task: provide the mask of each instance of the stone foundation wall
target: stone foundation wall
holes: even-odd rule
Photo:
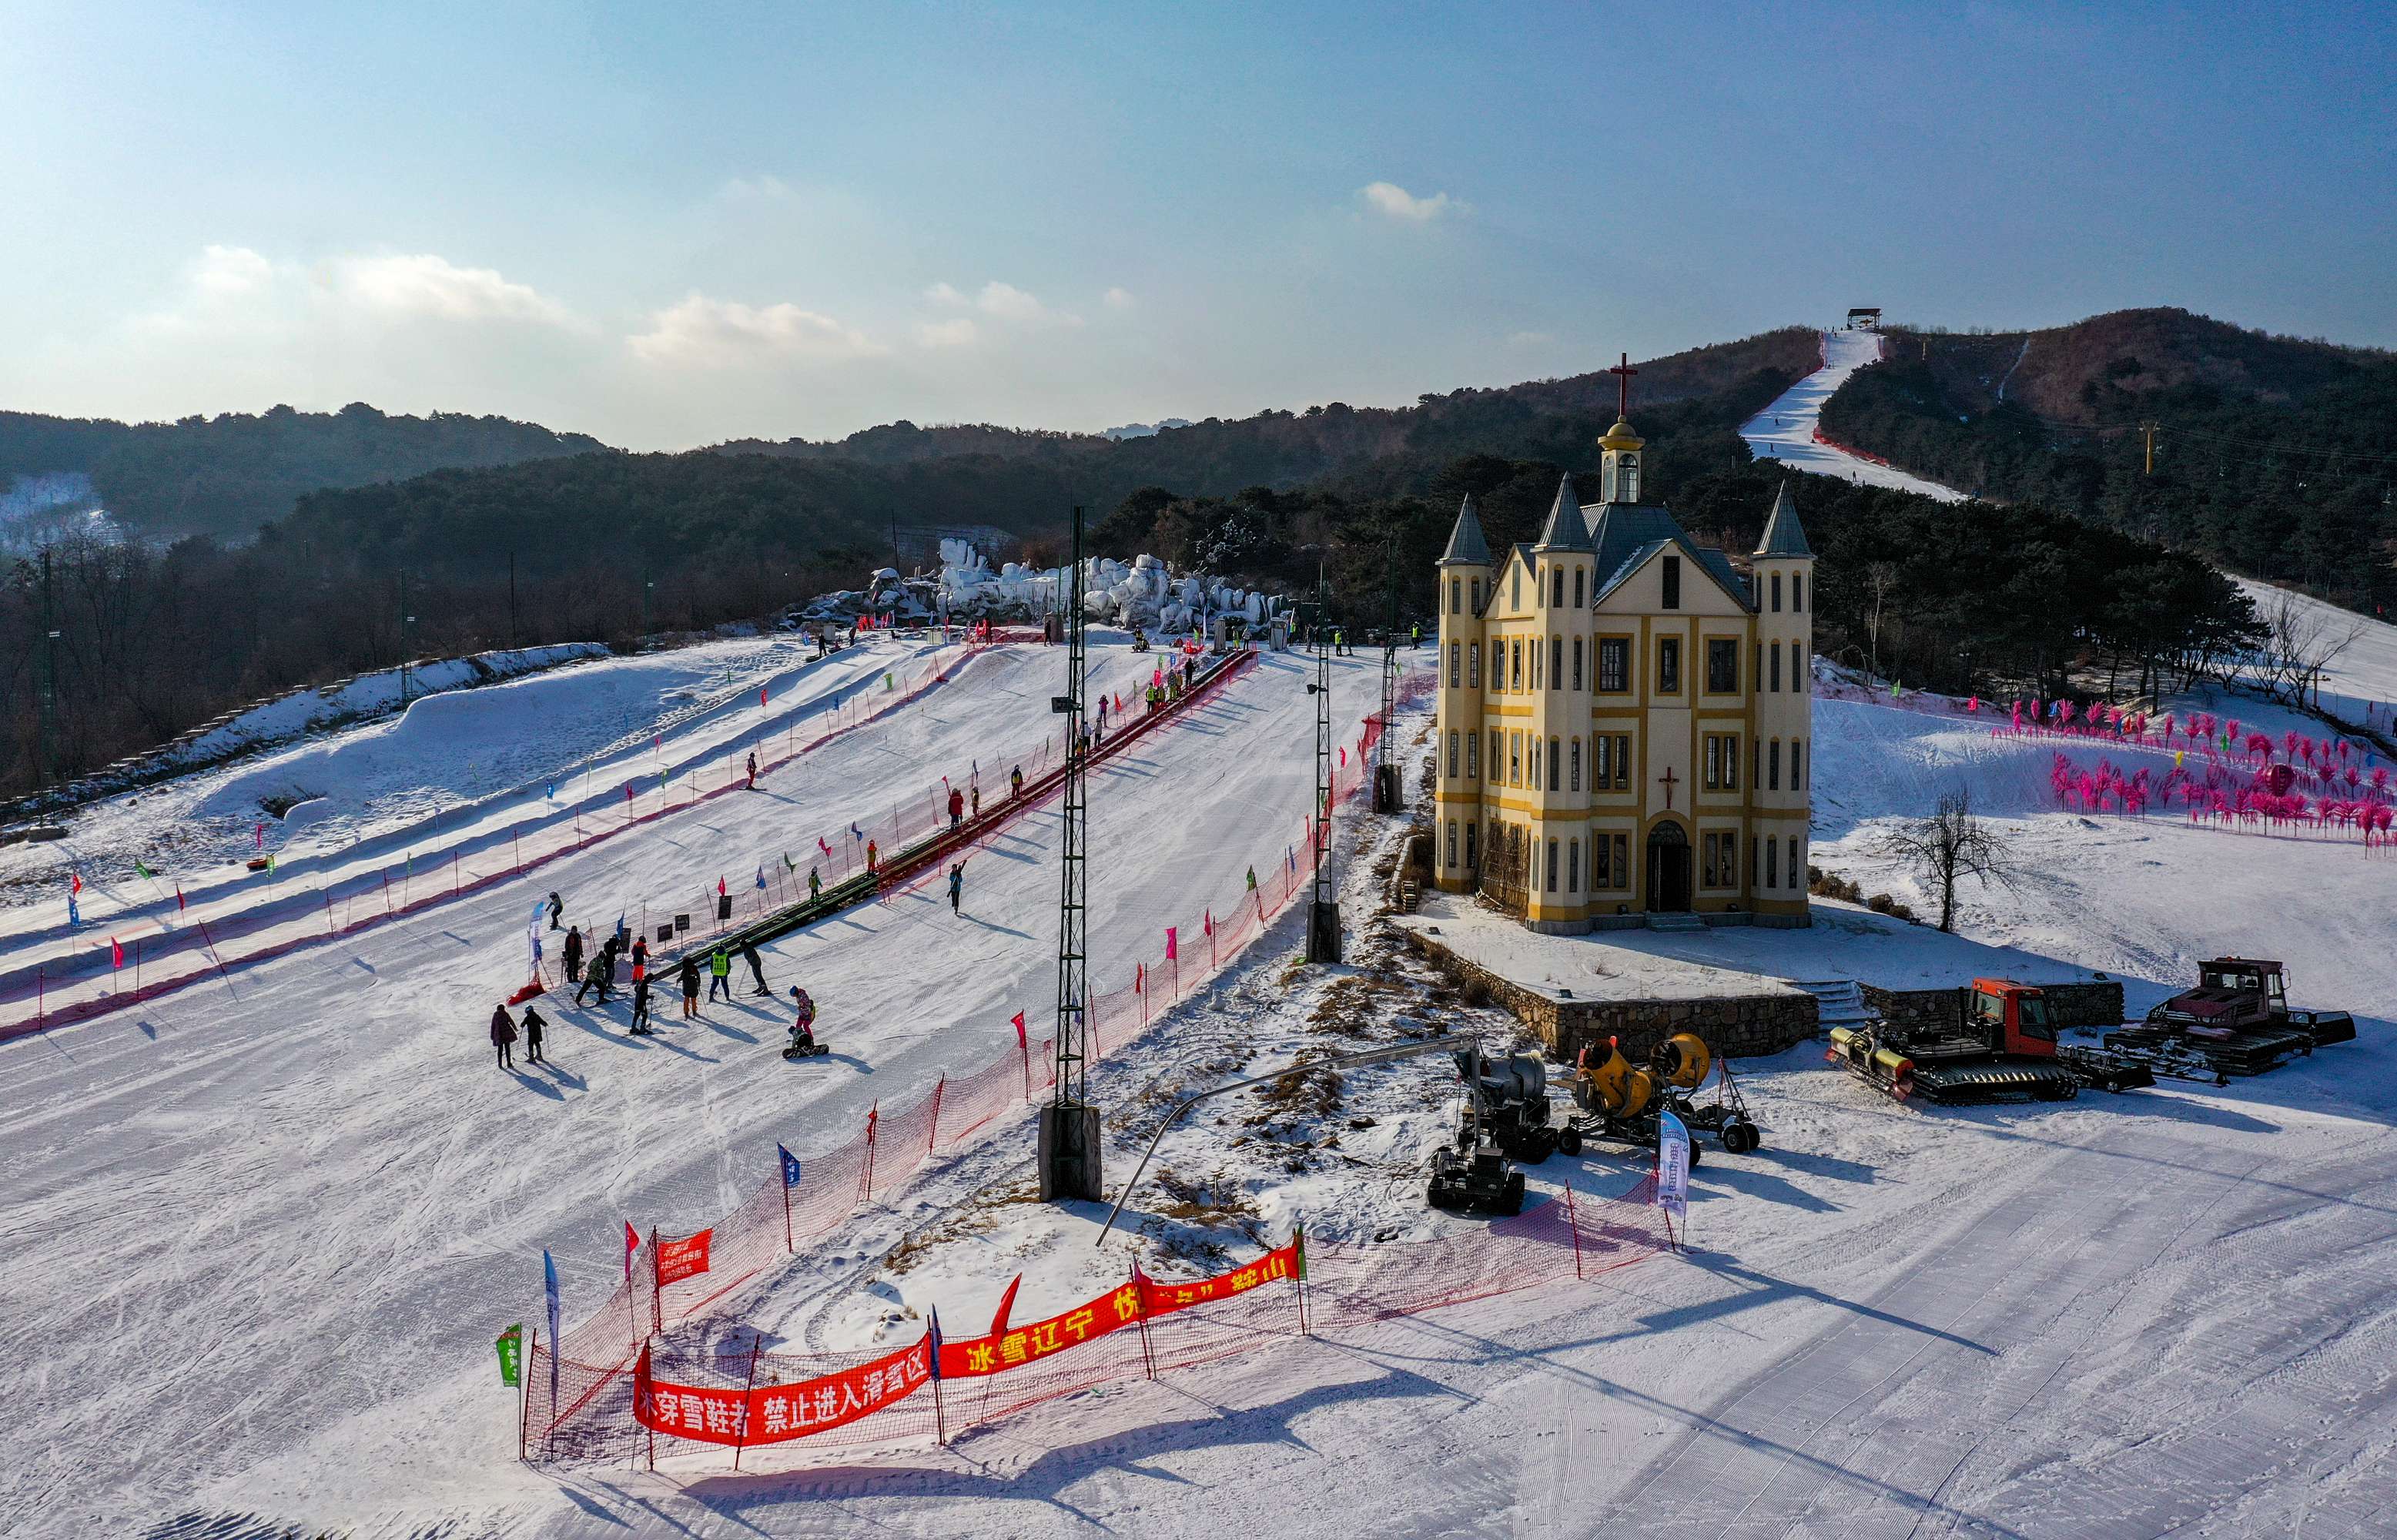
[[[1719,1056],[1737,1058],[1774,1054],[1814,1037],[1819,1027],[1817,1002],[1804,993],[1722,997],[1692,999],[1560,1000],[1520,986],[1461,957],[1433,939],[1410,931],[1413,947],[1462,984],[1475,984],[1534,1032],[1552,1060],[1570,1065],[1586,1046],[1600,1054],[1611,1037],[1634,1063],[1643,1060],[1657,1043],[1676,1032],[1695,1031]]]
[[[1918,1029],[1960,1030],[1962,1024],[1961,989],[1892,991],[1860,982],[1859,988],[1864,1003],[1894,1024]],[[2123,1021],[2123,988],[2119,982],[2097,982],[2035,984],[2043,992],[2058,1027],[2112,1027]]]

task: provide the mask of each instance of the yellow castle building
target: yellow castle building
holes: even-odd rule
[[[1640,436],[1621,419],[1603,436],[1599,501],[1584,505],[1566,476],[1537,541],[1493,556],[1468,496],[1439,565],[1440,644],[1436,790],[1437,887],[1483,892],[1541,931],[1570,933],[1645,924],[1747,923],[1801,928],[1809,923],[1805,880],[1812,770],[1810,606],[1814,558],[1786,482],[1778,492],[1747,576],[1718,551],[1696,545],[1666,507],[1644,501]]]

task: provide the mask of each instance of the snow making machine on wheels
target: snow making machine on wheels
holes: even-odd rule
[[[2154,1085],[2151,1065],[2130,1054],[2059,1044],[2051,1010],[2041,989],[2011,981],[1982,978],[1962,992],[1958,1025],[1918,1026],[1881,1022],[1860,1028],[1834,1027],[1828,1056],[1899,1100],[1916,1096],[1945,1105],[2075,1098],[2085,1085],[2117,1092]]]
[[[1694,1092],[1705,1084],[1717,1063],[1705,1041],[1694,1034],[1679,1033],[1659,1043],[1645,1069],[1629,1064],[1614,1038],[1608,1039],[1605,1057],[1593,1067],[1587,1048],[1579,1058],[1573,1097],[1583,1115],[1570,1119],[1560,1135],[1560,1148],[1576,1154],[1587,1138],[1655,1148],[1659,1135],[1659,1112],[1671,1111],[1692,1132],[1712,1132],[1726,1153],[1744,1156],[1761,1145],[1761,1132],[1749,1114],[1725,1063],[1721,1067],[1719,1099],[1703,1106],[1694,1104]],[[1693,1167],[1700,1162],[1699,1143],[1694,1136],[1689,1156]]]
[[[2200,984],[2153,1007],[2140,1025],[2124,1027],[2105,1037],[2106,1047],[2123,1052],[2193,1055],[2221,1076],[2254,1076],[2270,1070],[2294,1056],[2310,1056],[2317,1047],[2353,1040],[2357,1033],[2350,1012],[2292,1010],[2286,1003],[2284,967],[2280,961],[2234,957],[2215,958],[2200,963]]]
[[[1431,1208],[1513,1215],[1520,1212],[1526,1184],[1512,1157],[1538,1163],[1559,1145],[1555,1132],[1548,1127],[1549,1105],[1545,1087],[1545,1066],[1534,1056],[1516,1054],[1493,1062],[1476,1046],[1453,1053],[1465,1088],[1455,1143],[1435,1150],[1426,1196]]]

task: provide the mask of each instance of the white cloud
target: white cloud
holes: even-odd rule
[[[1032,293],[1001,281],[991,280],[971,298],[948,282],[937,282],[925,290],[928,301],[952,308],[971,307],[992,318],[1020,326],[1082,326],[1080,316],[1051,308]]]
[[[719,190],[719,196],[729,202],[778,202],[794,196],[793,189],[780,179],[771,175],[761,175],[754,178],[733,178],[727,181]]]
[[[310,266],[272,259],[250,248],[218,244],[206,247],[185,271],[183,288],[167,306],[131,318],[132,330],[155,334],[234,331],[251,338],[271,331],[333,328],[342,335],[423,321],[527,324],[566,330],[588,329],[567,306],[492,269],[462,267],[435,254],[342,254]]]
[[[1129,310],[1134,306],[1135,301],[1131,292],[1120,287],[1114,287],[1107,289],[1103,297],[1103,303],[1109,309],[1118,311]]]
[[[1463,204],[1453,201],[1445,191],[1426,197],[1417,197],[1397,184],[1386,181],[1375,181],[1359,190],[1359,195],[1375,210],[1392,219],[1417,223],[1426,223],[1453,210],[1462,209]]]
[[[188,276],[194,293],[210,301],[224,301],[241,298],[263,289],[275,279],[275,266],[261,254],[248,248],[211,245],[206,248]]]
[[[636,355],[653,363],[710,367],[746,361],[780,359],[835,361],[876,355],[888,351],[860,331],[789,302],[756,307],[695,294],[650,317],[648,329],[626,339]]]
[[[350,306],[384,315],[472,321],[500,320],[571,327],[578,321],[565,306],[489,268],[461,268],[435,254],[338,258],[328,265],[327,277],[336,295]]]
[[[919,324],[915,331],[919,344],[927,348],[946,348],[971,345],[979,339],[979,328],[972,318],[960,316],[945,320]]]

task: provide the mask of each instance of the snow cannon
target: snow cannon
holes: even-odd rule
[[[1707,1045],[1697,1036],[1687,1032],[1675,1034],[1659,1046],[1655,1057],[1655,1070],[1670,1086],[1683,1090],[1694,1090],[1705,1082],[1713,1066],[1713,1058]]]
[[[1547,1066],[1534,1055],[1515,1053],[1494,1060],[1473,1049],[1453,1054],[1467,1094],[1456,1141],[1459,1148],[1471,1148],[1478,1133],[1516,1160],[1537,1164],[1559,1147],[1558,1132],[1550,1126],[1551,1104],[1547,1091]]]
[[[1577,1077],[1574,1089],[1575,1103],[1585,1111],[1617,1118],[1636,1118],[1648,1109],[1654,1096],[1655,1078],[1646,1071],[1631,1065],[1620,1051],[1618,1039],[1609,1038],[1607,1056],[1595,1069],[1585,1065]]]

